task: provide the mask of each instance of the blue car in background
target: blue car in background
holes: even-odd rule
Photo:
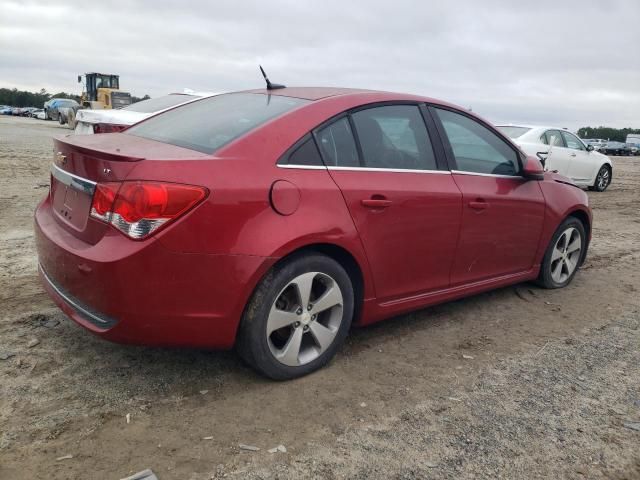
[[[60,120],[60,108],[68,108],[79,107],[79,103],[74,100],[70,99],[59,98],[55,98],[48,101],[44,103],[45,117],[47,119],[56,120]]]

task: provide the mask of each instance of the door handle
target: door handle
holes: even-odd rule
[[[571,156],[572,157],[576,157],[576,153],[571,153],[570,157]]]
[[[369,199],[362,199],[361,202],[362,205],[369,208],[385,208],[389,207],[392,203],[392,201],[387,199],[381,198],[371,198]]]
[[[489,207],[489,203],[484,200],[477,200],[475,201],[470,201],[468,205],[469,205],[469,207],[473,209],[480,210],[486,209]]]

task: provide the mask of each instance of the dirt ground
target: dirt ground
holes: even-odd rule
[[[613,183],[606,193],[588,193],[594,209],[594,232],[589,258],[569,288],[549,292],[526,283],[432,308],[353,332],[345,347],[326,369],[296,381],[277,383],[266,380],[243,365],[233,352],[173,350],[114,345],[96,338],[64,317],[44,293],[37,278],[31,216],[37,202],[47,191],[52,153],[51,136],[70,132],[51,122],[0,116],[0,479],[117,479],[150,467],[160,479],[339,479],[418,479],[499,478],[640,479],[640,158],[615,158]],[[241,444],[259,447],[259,452],[240,449]],[[280,444],[287,452],[268,453]]]

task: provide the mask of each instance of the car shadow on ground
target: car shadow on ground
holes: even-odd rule
[[[57,310],[53,310],[48,314],[31,315],[21,321],[27,329],[41,337],[45,334],[35,331],[42,328],[43,317],[57,322],[55,332],[46,333],[53,356],[51,370],[55,370],[56,358],[72,359],[64,363],[60,363],[59,368],[72,370],[72,377],[78,377],[78,381],[92,386],[98,377],[102,383],[142,395],[158,393],[188,395],[197,394],[204,384],[209,389],[232,383],[244,384],[270,382],[245,365],[235,351],[214,351],[201,349],[151,347],[117,344],[106,341],[93,335],[74,323]],[[353,327],[347,340],[338,356],[329,366],[340,363],[343,357],[350,358],[372,349],[378,350],[390,342],[408,341],[418,332],[434,328],[441,324],[451,322],[459,326],[468,321],[473,322],[479,310],[492,311],[502,307],[518,296],[529,302],[520,292],[533,299],[542,295],[543,290],[531,284],[523,283],[423,309],[363,327]],[[509,317],[508,308],[503,317]],[[41,366],[40,371],[46,370]]]

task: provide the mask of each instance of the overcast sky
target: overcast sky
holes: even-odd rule
[[[532,2],[487,0],[413,1],[392,0],[341,1],[164,1],[160,0],[0,1],[0,87],[36,90],[79,92],[76,75],[89,71],[120,74],[122,88],[137,96],[156,96],[189,88],[210,91],[229,91],[263,86],[257,65],[263,64],[272,81],[297,86],[318,85],[356,87],[415,93],[447,100],[468,107],[495,122],[550,124],[572,128],[601,125],[640,128],[640,0],[536,0]]]

